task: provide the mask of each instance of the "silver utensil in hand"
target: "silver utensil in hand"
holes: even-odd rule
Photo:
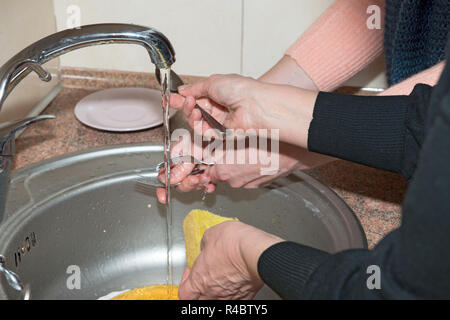
[[[211,127],[217,130],[221,135],[225,135],[227,130],[228,129],[219,122],[205,110],[197,104],[194,107],[201,111],[202,116],[208,123]],[[178,93],[178,87],[182,85],[184,85],[184,83],[180,77],[172,70],[171,69],[171,73],[170,77],[171,81],[170,86],[170,91],[174,93]],[[160,70],[156,67],[155,72],[155,73],[158,83],[161,84],[161,77]]]
[[[154,190],[154,188],[164,188],[165,184],[161,182],[155,177],[147,177],[143,175],[138,175],[138,179],[136,179],[135,190],[141,193],[147,194],[151,194]],[[181,155],[175,157],[171,159],[171,164],[175,164],[183,162],[184,159],[185,163],[188,159],[192,163],[197,164],[194,168],[187,176],[195,175],[204,172],[204,169],[197,167],[198,164],[201,164],[209,166],[214,165],[214,163],[200,160],[197,159],[191,155]],[[155,171],[158,172],[163,169],[165,164],[164,162],[160,162],[155,168]],[[181,182],[171,185],[171,187],[176,187],[181,184]]]

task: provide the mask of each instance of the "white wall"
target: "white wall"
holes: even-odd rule
[[[114,22],[139,24],[156,28],[162,32],[171,40],[177,55],[177,61],[173,68],[180,74],[207,75],[214,73],[239,73],[255,77],[259,76],[280,59],[287,48],[334,0],[167,0],[53,0],[58,30],[67,29],[67,22],[71,15],[66,9],[71,5],[79,6],[81,14],[81,24]],[[62,66],[97,68],[152,72],[153,67],[148,58],[146,51],[141,48],[130,45],[116,45],[101,47],[93,47],[70,53],[61,57]],[[350,80],[347,84],[364,87],[385,88],[385,83],[382,57],[365,71]]]
[[[320,15],[334,0],[316,0],[312,1],[286,0],[244,0],[244,23],[243,27],[244,31],[243,52],[243,73],[254,76],[260,75],[278,61],[285,51]]]
[[[58,31],[65,29],[68,16],[66,12],[68,5],[75,4],[81,8],[81,24],[104,23],[130,23],[153,27],[164,33],[170,40],[175,49],[177,62],[174,68],[179,74],[206,75],[213,73],[240,72],[241,18],[241,0],[127,0],[54,0]],[[62,66],[115,69],[137,71],[153,72],[154,67],[150,62],[147,52],[141,46],[117,44],[113,46],[109,45],[89,48],[67,54],[61,57]]]
[[[285,51],[321,14],[335,0],[243,0],[244,5],[243,28],[243,74],[256,77],[261,75],[278,61]],[[384,60],[381,56],[365,70],[348,81],[346,85],[365,87],[382,88],[386,88],[386,82],[384,70]]]

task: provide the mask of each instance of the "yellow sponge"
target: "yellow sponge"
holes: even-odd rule
[[[178,295],[178,286],[173,286],[170,290],[168,285],[153,285],[151,286],[146,286],[130,290],[119,295],[111,299],[114,300],[179,300]]]
[[[192,210],[185,218],[183,224],[184,233],[185,237],[186,255],[187,268],[192,268],[195,261],[200,253],[201,249],[200,248],[201,240],[206,230],[216,225],[226,221],[238,221],[238,218],[231,218],[223,217],[219,216],[207,211],[203,210]]]
[[[238,221],[238,218],[229,218],[219,216],[207,211],[201,210],[193,210],[184,218],[183,226],[185,237],[186,254],[187,266],[191,269],[201,250],[200,248],[201,240],[206,230],[216,225],[226,221]],[[123,293],[113,298],[113,300],[178,300],[178,286],[173,286],[170,290],[168,285],[153,285],[136,288]]]

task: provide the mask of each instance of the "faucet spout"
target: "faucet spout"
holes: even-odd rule
[[[96,24],[62,31],[46,37],[32,44],[21,51],[0,67],[0,111],[6,98],[16,85],[32,71],[36,72],[42,81],[51,81],[51,74],[42,67],[44,63],[67,52],[89,46],[113,43],[139,44],[146,48],[152,61],[158,69],[168,69],[175,61],[175,52],[169,40],[159,31],[146,27],[128,24]],[[54,118],[53,116],[38,116],[0,124],[0,224],[4,218],[6,199],[9,186],[11,159],[14,153],[14,141],[16,132],[37,121]],[[10,286],[20,291],[23,299],[30,299],[30,288],[22,285],[18,276],[4,266],[4,258],[0,254],[0,273],[4,274]]]
[[[50,74],[43,69],[41,65],[50,60],[56,57],[73,50],[89,46],[114,43],[138,44],[143,46],[148,52],[153,63],[159,68],[169,68],[175,61],[175,52],[169,40],[161,33],[154,29],[142,26],[127,24],[96,24],[83,26],[79,28],[64,30],[44,38],[32,44],[17,54],[5,63],[0,69],[0,110],[6,98],[15,86],[33,70],[40,76],[41,80],[50,81]]]
[[[48,36],[32,44],[21,51],[0,67],[0,111],[6,98],[16,85],[32,71],[36,72],[42,81],[51,81],[51,74],[42,67],[44,63],[56,57],[73,50],[89,46],[113,43],[139,44],[146,48],[152,61],[158,68],[169,68],[175,61],[175,52],[169,40],[161,33],[151,28],[129,24],[94,24],[66,30]],[[36,121],[53,118],[52,116],[39,116],[0,124],[0,223],[3,219],[9,180],[11,158],[14,153],[14,144],[15,132]]]

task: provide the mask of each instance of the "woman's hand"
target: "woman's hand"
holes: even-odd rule
[[[232,129],[240,128],[241,129],[259,128],[262,124],[260,115],[264,114],[263,110],[264,106],[260,102],[255,99],[263,88],[264,84],[251,78],[244,77],[237,75],[213,75],[205,80],[197,82],[191,85],[179,87],[179,92],[181,96],[175,95],[171,99],[171,107],[178,109],[182,109],[189,118],[190,125],[194,128],[194,121],[201,120],[201,112],[194,108],[196,102],[226,127]],[[207,126],[204,128],[211,128]]]
[[[237,75],[213,75],[205,80],[186,86],[179,87],[179,95],[175,94],[171,95],[171,107],[182,110],[188,116],[190,125],[196,130],[195,122],[202,120],[201,111],[194,109],[196,102],[226,127],[230,129],[275,129],[279,130],[280,140],[305,148],[307,147],[307,137],[316,98],[318,93],[290,86],[269,84],[249,78]],[[196,132],[203,135],[211,127],[203,120],[202,132]]]
[[[260,163],[252,164],[227,164],[223,161],[212,166],[203,166],[204,173],[193,175],[189,175],[194,167],[194,164],[184,163],[178,164],[172,168],[171,175],[171,184],[182,183],[175,189],[180,192],[188,192],[203,189],[208,193],[214,192],[217,184],[224,181],[234,188],[244,188],[251,189],[266,185],[279,178],[287,175],[296,170],[308,169],[323,164],[332,160],[333,158],[310,152],[305,149],[290,145],[291,144],[280,143],[280,149],[277,155],[272,154],[272,157],[278,157],[278,169],[269,175],[261,173],[267,166]],[[165,203],[165,192],[164,188],[157,188],[157,198],[161,203]],[[160,172],[159,178],[161,182],[165,182],[164,170]],[[256,150],[250,150],[246,147],[247,160],[249,152],[259,152]],[[224,159],[228,156],[225,150],[222,156]]]
[[[298,88],[264,83],[253,79],[235,75],[214,75],[206,80],[198,82],[192,85],[179,88],[181,94],[172,94],[170,102],[172,108],[183,110],[187,117],[190,125],[197,134],[208,135],[209,124],[205,121],[200,122],[201,128],[194,122],[202,120],[201,112],[194,108],[196,102],[200,105],[216,119],[229,128],[252,129],[277,128],[277,122],[281,140],[290,141],[290,143],[281,142],[279,152],[274,151],[273,157],[278,157],[278,168],[269,175],[260,173],[264,167],[260,162],[253,164],[231,164],[223,161],[211,167],[204,167],[205,173],[197,175],[189,175],[195,165],[190,164],[179,164],[172,169],[171,184],[182,182],[176,190],[184,192],[200,189],[204,189],[209,193],[215,191],[215,184],[222,181],[227,182],[233,187],[255,188],[269,183],[278,177],[286,175],[295,170],[308,168],[328,162],[331,158],[317,155],[297,146],[307,146],[307,133],[312,116],[312,112],[316,97],[316,93]],[[165,203],[165,190],[161,188],[156,191],[160,202]],[[246,147],[245,153],[259,152]],[[159,174],[160,181],[164,182],[164,174]],[[222,158],[226,157],[225,150]]]
[[[211,179],[207,172],[208,167],[204,165],[199,166],[204,170],[202,173],[191,175],[192,170],[196,167],[195,163],[188,161],[184,162],[181,162],[171,167],[171,174],[170,181],[171,185],[179,184],[176,188],[177,191],[186,192],[198,189],[204,189],[206,192],[211,193],[215,191],[215,186],[211,183]],[[172,145],[171,152],[171,158],[173,159],[182,156],[194,155],[194,146],[189,135],[182,135],[177,142]],[[156,188],[156,194],[160,203],[166,203],[166,195],[165,188]],[[162,183],[166,184],[166,177],[164,168],[162,168],[158,174],[158,178]]]
[[[180,192],[189,192],[195,190],[204,190],[208,193],[214,192],[217,184],[220,182],[227,182],[232,188],[256,188],[260,186],[268,184],[279,177],[287,175],[291,172],[301,168],[301,160],[297,159],[302,155],[302,150],[293,146],[282,144],[280,147],[284,153],[271,154],[271,158],[277,157],[277,169],[269,174],[261,174],[268,167],[260,162],[253,164],[228,164],[225,162],[227,155],[226,149],[222,155],[222,160],[211,166],[202,165],[200,166],[204,171],[202,174],[190,175],[195,165],[190,163],[180,163],[174,166],[171,170],[171,184],[181,183],[177,186],[176,190]],[[157,188],[156,194],[159,202],[166,203],[165,188]],[[246,154],[246,160],[251,152],[258,153],[257,149],[246,147],[244,151]],[[165,184],[165,172],[163,168],[158,175],[158,179]],[[238,151],[234,150],[235,155]]]
[[[202,240],[202,250],[195,263],[192,270],[186,269],[182,278],[179,289],[179,299],[228,299],[232,300],[243,299],[252,299],[264,284],[258,274],[257,265],[260,255],[269,247],[284,240],[246,224],[235,221],[228,221],[206,230]]]

